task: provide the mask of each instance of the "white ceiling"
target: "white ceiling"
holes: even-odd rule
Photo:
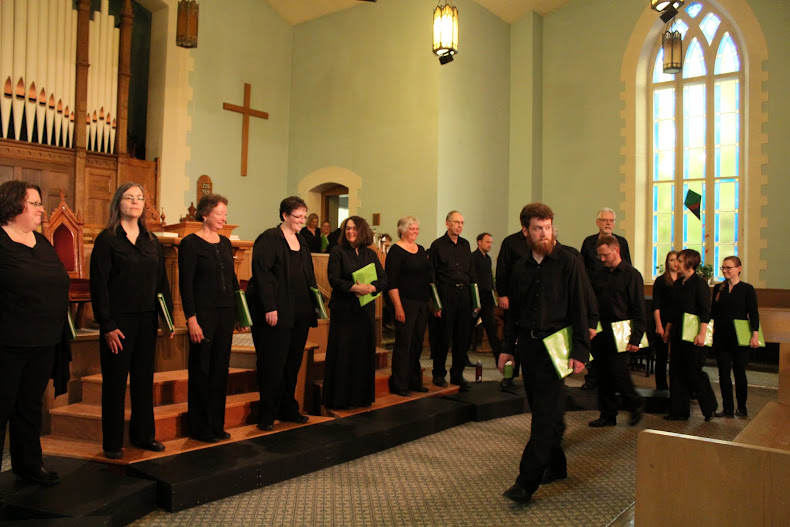
[[[272,6],[289,24],[294,25],[352,7],[363,6],[369,9],[374,8],[375,4],[353,0],[267,0]],[[487,9],[508,23],[512,23],[531,11],[544,15],[560,7],[570,0],[474,0],[479,4]],[[377,0],[381,2],[395,1],[399,0]]]

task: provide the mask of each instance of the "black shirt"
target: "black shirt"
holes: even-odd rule
[[[545,336],[571,325],[573,330],[573,347],[570,357],[585,364],[589,358],[590,346],[587,315],[582,280],[583,271],[579,262],[573,255],[561,249],[558,242],[551,253],[543,258],[540,264],[535,261],[531,252],[519,260],[512,269],[509,300],[512,316],[506,318],[504,351],[512,355],[520,331],[531,331]]]
[[[497,260],[496,271],[496,287],[498,295],[502,297],[509,297],[510,278],[513,266],[523,257],[530,253],[525,236],[521,230],[506,237],[502,242]]]
[[[34,231],[35,245],[32,247],[12,241],[4,229],[0,228],[0,347],[42,347],[56,345],[62,339],[68,305],[69,277],[54,248],[44,236]]]
[[[310,231],[307,226],[306,226],[301,229],[300,233],[305,240],[309,249],[311,253],[321,253],[321,232],[319,228],[316,228],[315,235]]]
[[[585,272],[581,274],[584,292],[584,298],[588,315],[588,327],[595,330],[600,319],[598,303],[589,278]],[[557,245],[563,250],[574,256],[578,261],[580,266],[584,269],[584,261],[580,252],[570,246],[562,244],[557,240]]]
[[[178,256],[180,291],[184,313],[187,319],[196,314],[196,308],[220,308],[235,307],[234,291],[240,289],[234,270],[232,245],[228,238],[220,235],[218,243],[211,243],[193,233],[181,239]]]
[[[594,272],[604,268],[603,264],[598,256],[596,245],[599,238],[599,233],[589,236],[584,240],[580,251],[584,260],[584,264],[586,270],[589,276]],[[613,235],[618,240],[620,247],[620,255],[622,259],[629,264],[632,264],[631,260],[629,248],[627,240],[623,237],[614,233]]]
[[[711,317],[715,320],[714,339],[724,338],[733,340],[737,340],[733,322],[734,319],[749,320],[750,331],[759,331],[759,316],[756,291],[753,286],[740,280],[729,292],[726,281],[713,286],[713,299],[711,307]]]
[[[474,267],[472,265],[471,250],[468,241],[459,236],[454,244],[449,235],[445,232],[445,235],[435,240],[429,250],[429,258],[431,262],[437,284],[446,284],[447,285],[477,283]]]
[[[494,288],[494,284],[492,270],[492,264],[491,257],[487,254],[483,254],[479,248],[472,253],[472,262],[475,270],[479,291],[482,298],[483,294],[488,295]]]
[[[364,306],[360,306],[358,296],[350,291],[355,282],[352,273],[372,263],[375,265],[377,279],[371,283],[376,289],[376,293],[382,292],[387,289],[388,282],[386,274],[375,251],[367,247],[360,247],[358,255],[354,248],[342,244],[336,246],[331,250],[327,266],[327,273],[332,292],[329,306],[331,310],[357,311],[361,309],[368,310],[374,310],[374,302],[370,302]]]
[[[157,293],[162,293],[171,312],[173,308],[162,248],[155,236],[141,229],[134,245],[129,240],[123,227],[119,225],[114,232],[103,230],[96,238],[90,261],[90,282],[91,298],[95,317],[103,334],[117,329],[115,315],[152,312],[157,310]]]
[[[700,323],[709,323],[711,319],[711,301],[710,288],[704,279],[695,273],[690,278],[685,279],[680,274],[673,287],[673,302],[671,311],[670,322],[674,325],[673,334],[679,339],[682,332],[682,325],[684,312],[696,315],[700,317]]]
[[[631,334],[629,343],[638,347],[646,328],[646,318],[644,308],[644,289],[642,276],[634,267],[622,260],[619,265],[611,270],[605,267],[592,275],[591,282],[599,306],[601,322],[605,333],[612,334],[611,322],[626,320],[631,320]]]
[[[659,309],[660,319],[663,325],[670,321],[671,307],[673,303],[673,283],[667,283],[663,275],[656,278],[656,280],[653,285],[652,303],[651,308],[653,312]]]
[[[417,245],[417,252],[413,254],[407,251],[397,244],[393,244],[387,256],[385,266],[389,289],[397,289],[400,297],[413,300],[424,301],[430,297],[431,269],[427,254],[422,246]]]

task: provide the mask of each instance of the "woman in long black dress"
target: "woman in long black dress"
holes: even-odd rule
[[[43,208],[39,187],[22,181],[9,181],[0,185],[0,295],[0,458],[5,440],[6,426],[10,426],[10,447],[12,470],[20,479],[44,485],[59,484],[59,475],[44,468],[40,442],[42,403],[43,395],[53,369],[57,345],[63,340],[68,306],[69,277],[54,249],[44,236],[34,230],[41,224]]]
[[[759,347],[759,316],[756,291],[753,286],[740,280],[741,262],[737,255],[724,258],[721,268],[725,281],[715,285],[713,290],[712,317],[716,322],[714,330],[713,341],[719,372],[720,387],[723,404],[723,412],[715,413],[717,417],[747,416],[747,387],[746,368],[749,356],[749,349]],[[739,346],[734,326],[734,319],[748,320],[750,332],[749,346]],[[734,409],[732,382],[730,375],[731,369],[734,375],[737,410]]]
[[[254,243],[252,263],[252,276],[247,290],[253,319],[252,334],[256,350],[260,397],[258,428],[267,431],[273,429],[275,419],[305,424],[309,418],[302,414],[294,394],[304,348],[310,327],[318,325],[309,287],[316,287],[311,253],[304,238],[298,233],[305,221],[307,209],[305,202],[297,196],[292,196],[281,201],[279,213],[281,224],[262,233]]]
[[[329,256],[327,273],[332,290],[330,301],[330,324],[326,356],[323,392],[324,403],[327,408],[339,409],[370,406],[375,399],[375,302],[369,302],[364,306],[360,306],[360,297],[369,294],[375,294],[387,288],[387,279],[376,253],[368,247],[373,241],[372,231],[366,221],[358,216],[352,216],[343,221],[339,244],[332,249]],[[374,264],[377,278],[370,284],[355,282],[352,273],[370,264]]]
[[[425,331],[428,322],[431,274],[432,268],[424,248],[416,243],[419,232],[419,222],[414,216],[405,216],[398,221],[397,229],[400,239],[391,248],[387,256],[385,268],[390,288],[388,292],[394,308],[395,316],[395,342],[392,355],[392,375],[389,381],[390,392],[402,396],[408,396],[410,391],[425,392],[429,390],[423,386],[422,370],[420,362]]]
[[[306,242],[311,253],[321,253],[321,231],[318,225],[319,219],[318,215],[312,212],[307,218],[307,224],[301,229],[300,233]]]
[[[706,421],[713,419],[717,404],[707,373],[702,368],[705,362],[706,352],[704,344],[708,324],[711,320],[710,311],[711,299],[709,287],[705,280],[695,273],[701,259],[699,252],[691,249],[684,249],[678,254],[679,276],[673,287],[673,302],[670,321],[665,328],[665,340],[670,338],[670,412],[664,419],[671,420],[685,420],[689,419],[690,391],[696,392],[698,403]],[[699,316],[700,326],[693,343],[682,340],[684,312]]]
[[[171,313],[173,308],[162,249],[155,235],[147,231],[143,217],[145,197],[142,185],[128,181],[119,187],[112,198],[108,224],[96,238],[91,256],[90,271],[91,300],[96,321],[100,327],[100,358],[102,377],[102,416],[103,448],[107,459],[119,459],[123,456],[124,412],[127,375],[130,381],[131,415],[129,426],[130,441],[134,446],[156,452],[164,450],[164,445],[156,440],[153,407],[153,379],[158,323],[158,293],[162,294]]]
[[[234,270],[232,245],[228,238],[219,234],[226,224],[227,214],[227,199],[217,194],[210,194],[202,197],[198,204],[195,218],[203,224],[198,231],[183,238],[179,247],[179,278],[181,298],[190,340],[188,369],[189,373],[188,390],[188,419],[190,437],[203,442],[214,443],[231,437],[224,429],[225,408],[229,362],[236,315],[234,293],[240,288]]]
[[[668,342],[664,340],[665,327],[669,320],[672,302],[672,290],[678,275],[677,251],[668,251],[665,260],[664,273],[657,277],[653,285],[652,307],[655,324],[655,331],[658,338],[654,339],[652,343],[655,349],[656,362],[655,367],[655,381],[657,390],[668,390],[667,377]]]

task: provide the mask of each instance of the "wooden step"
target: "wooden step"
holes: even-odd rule
[[[231,368],[249,369],[254,370],[257,368],[257,359],[255,347],[251,345],[233,345],[231,351],[230,364]],[[316,350],[319,345],[315,343],[308,340],[305,345],[305,350]]]
[[[188,370],[175,370],[174,371],[158,372],[154,374],[153,388],[154,406],[158,406],[177,403],[186,403],[188,399]],[[229,368],[227,395],[257,391],[257,375],[254,369]],[[82,386],[82,403],[97,405],[101,405],[102,377],[101,373],[80,378]],[[129,382],[127,378],[127,385],[125,407],[130,408],[130,397]]]
[[[88,441],[101,441],[102,434],[101,423],[101,405],[77,403],[50,410],[51,420],[51,433],[53,437],[77,439]],[[187,410],[187,402],[178,403],[155,407],[154,412],[156,439],[160,441],[167,441],[188,435]],[[224,428],[233,428],[256,423],[258,413],[257,409],[259,396],[258,391],[227,396]],[[124,436],[126,446],[129,439],[128,428],[131,411],[127,404],[125,415]]]

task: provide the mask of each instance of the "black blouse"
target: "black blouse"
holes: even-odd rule
[[[682,275],[679,276],[674,285],[673,290],[673,298],[670,322],[674,324],[673,334],[679,337],[682,333],[682,325],[684,312],[696,315],[700,317],[700,323],[709,323],[711,318],[710,312],[711,302],[710,290],[706,281],[697,274],[693,274],[690,278],[684,280]]]
[[[355,284],[352,273],[372,263],[375,265],[378,280],[371,282],[376,288],[377,293],[386,290],[388,283],[386,274],[375,251],[367,247],[360,247],[358,255],[353,248],[342,245],[337,245],[331,250],[327,266],[328,279],[332,290],[329,307],[333,310],[355,311],[360,309],[359,300],[355,293],[350,292],[351,287]],[[369,302],[363,309],[373,310],[374,302]]]
[[[737,339],[733,323],[733,319],[749,320],[751,331],[759,331],[759,316],[756,291],[753,286],[740,280],[729,292],[726,281],[714,285],[711,315],[715,321],[714,336],[715,341],[720,338]]]
[[[141,230],[134,245],[129,240],[123,227],[119,225],[113,233],[105,229],[96,238],[90,261],[90,281],[91,299],[96,320],[103,334],[117,329],[115,315],[152,312],[157,310],[157,294],[162,293],[171,312],[173,307],[162,248],[157,238],[146,231]]]
[[[316,228],[315,235],[305,226],[301,229],[300,233],[305,240],[309,249],[311,253],[321,253],[321,232],[319,228]]]
[[[422,301],[428,300],[430,296],[430,288],[432,269],[427,254],[422,246],[418,245],[416,253],[412,254],[397,244],[393,244],[387,256],[385,266],[389,289],[397,289],[401,298]]]
[[[0,347],[42,347],[56,345],[62,338],[68,305],[69,277],[54,248],[44,236],[34,231],[36,243],[34,247],[15,242],[9,237],[5,230],[0,228]]]
[[[657,277],[653,285],[653,289],[651,309],[651,316],[654,311],[659,310],[660,315],[660,319],[663,325],[671,321],[670,316],[673,300],[673,285],[666,282],[664,275]]]
[[[235,307],[234,292],[240,288],[234,270],[232,245],[228,238],[220,235],[218,243],[211,243],[193,233],[181,239],[178,257],[180,291],[184,313],[187,319],[196,314],[196,308],[222,308]]]

